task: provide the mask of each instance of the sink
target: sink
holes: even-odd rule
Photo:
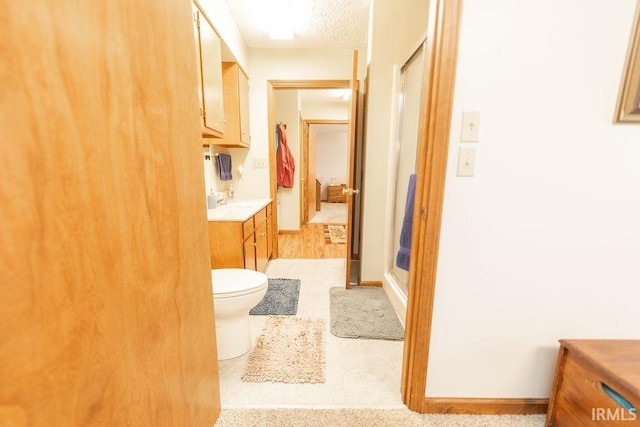
[[[230,202],[232,203],[227,203],[226,205],[222,205],[221,207],[232,208],[249,208],[253,206],[252,204],[246,203],[236,203]]]

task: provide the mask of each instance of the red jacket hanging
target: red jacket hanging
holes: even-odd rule
[[[294,178],[295,164],[294,159],[288,147],[286,133],[286,126],[282,123],[278,123],[278,130],[279,142],[276,155],[277,171],[277,185],[287,188],[292,188],[294,183]]]

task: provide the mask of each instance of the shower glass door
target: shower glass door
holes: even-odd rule
[[[398,114],[398,132],[396,140],[396,160],[394,202],[392,218],[392,227],[393,249],[390,255],[390,273],[401,291],[407,296],[409,272],[396,265],[396,256],[400,247],[400,239],[405,211],[409,178],[416,171],[416,156],[418,144],[418,137],[420,122],[420,113],[423,89],[425,46],[424,42],[420,47],[401,68],[401,87]]]

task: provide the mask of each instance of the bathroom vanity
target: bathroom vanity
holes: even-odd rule
[[[208,227],[212,269],[229,268],[241,268],[265,272],[267,261],[272,257],[273,248],[273,242],[276,235],[272,219],[272,199],[259,199],[257,200],[245,200],[232,202],[214,209],[208,209]]]

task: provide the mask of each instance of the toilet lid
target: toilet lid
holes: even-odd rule
[[[211,269],[213,293],[218,296],[229,296],[232,294],[237,294],[250,293],[258,290],[267,284],[268,279],[266,275],[257,271],[242,269],[236,269],[231,268],[227,269]]]

